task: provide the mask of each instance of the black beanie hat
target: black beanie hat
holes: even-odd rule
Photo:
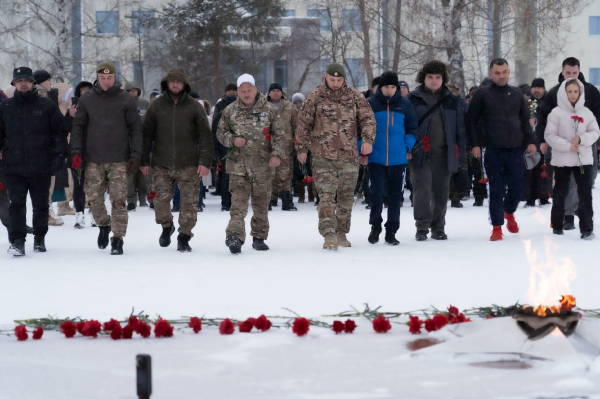
[[[379,85],[380,79],[380,77],[376,77],[372,80],[371,87],[372,89],[375,86]]]
[[[545,90],[545,83],[544,79],[540,78],[534,78],[531,84],[531,88],[538,87],[544,88]]]
[[[379,87],[382,87],[390,85],[394,86],[399,87],[399,83],[398,76],[395,72],[391,71],[386,71],[380,76],[379,81]]]
[[[51,75],[45,70],[38,70],[33,73],[34,80],[35,80],[37,84],[40,84],[50,79],[51,79]]]
[[[283,87],[278,83],[272,83],[269,87],[268,92],[270,93],[271,91],[276,89],[282,91],[283,93]]]
[[[409,84],[408,86],[407,82],[403,81],[399,81],[399,86],[402,86],[408,88],[406,89],[410,91]]]
[[[236,83],[228,83],[225,88],[225,92],[230,91],[237,91],[237,87]]]

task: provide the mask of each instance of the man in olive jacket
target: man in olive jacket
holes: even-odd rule
[[[150,171],[150,154],[152,150],[153,183],[156,194],[154,201],[156,223],[161,224],[163,231],[159,239],[160,247],[168,247],[171,242],[171,236],[175,230],[170,204],[173,197],[176,182],[181,192],[181,209],[179,215],[178,252],[190,252],[189,240],[193,237],[192,229],[196,226],[198,209],[197,205],[200,191],[200,178],[208,175],[214,154],[212,135],[204,107],[188,95],[191,91],[188,77],[183,68],[172,67],[161,81],[162,95],[149,106],[143,125],[143,142],[142,171],[146,176]]]
[[[116,67],[111,62],[101,62],[96,69],[97,79],[93,88],[83,94],[79,100],[71,134],[71,152],[74,160],[85,154],[86,164],[84,190],[90,203],[93,216],[99,228],[98,247],[104,250],[108,245],[109,234],[112,227],[113,235],[111,242],[111,255],[123,255],[123,238],[127,231],[128,216],[126,205],[128,174],[134,174],[141,166],[142,140],[141,121],[137,111],[137,105],[135,99],[121,88],[121,84],[115,81]],[[112,209],[109,217],[104,202],[104,194],[109,187]]]

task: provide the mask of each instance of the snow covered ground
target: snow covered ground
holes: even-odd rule
[[[131,308],[167,318],[191,316],[246,318],[259,316],[290,315],[283,306],[303,316],[331,322],[335,319],[320,316],[369,305],[387,311],[408,311],[433,306],[444,309],[451,304],[463,309],[494,304],[505,306],[527,301],[529,271],[523,240],[532,239],[532,247],[544,257],[543,236],[548,233],[550,207],[519,209],[516,215],[522,231],[517,234],[506,233],[503,242],[489,242],[491,227],[487,221],[487,208],[474,208],[469,200],[462,209],[448,208],[446,231],[450,240],[416,242],[411,208],[402,208],[398,247],[369,243],[368,211],[361,204],[355,207],[349,239],[354,247],[324,253],[317,229],[317,213],[312,203],[298,204],[299,212],[283,212],[279,207],[270,213],[271,233],[267,242],[271,250],[262,254],[245,245],[240,256],[232,256],[224,244],[228,213],[222,212],[215,196],[209,196],[205,212],[199,214],[191,253],[179,254],[174,243],[168,248],[158,247],[160,231],[152,211],[142,207],[131,214],[122,258],[96,248],[97,228],[73,229],[74,216],[65,217],[65,226],[51,228],[46,240],[48,253],[33,253],[31,235],[26,243],[27,257],[17,259],[3,254],[8,247],[6,230],[0,228],[0,329],[14,328],[13,320],[40,317],[80,317],[105,321],[129,316]],[[114,341],[105,336],[94,339],[79,336],[68,340],[56,332],[47,332],[41,341],[19,342],[13,337],[0,336],[0,398],[135,398],[135,354],[146,353],[153,357],[154,398],[328,398],[343,399],[382,398],[537,398],[579,397],[600,398],[600,365],[596,361],[588,371],[575,370],[555,364],[524,369],[501,369],[470,366],[468,362],[410,358],[407,344],[417,338],[444,337],[444,331],[412,336],[405,325],[395,324],[389,334],[376,334],[366,319],[357,319],[358,327],[354,334],[336,335],[329,330],[313,327],[307,337],[298,338],[288,329],[220,336],[216,327],[205,327],[197,336],[187,329],[175,332],[175,338]],[[598,241],[581,241],[577,229],[552,238],[559,246],[555,256],[570,258],[577,267],[577,279],[571,283],[571,290],[581,308],[600,308],[598,254]],[[594,204],[600,210],[597,188]]]

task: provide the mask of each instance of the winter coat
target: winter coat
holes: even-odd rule
[[[407,164],[407,153],[411,151],[415,143],[418,132],[418,123],[412,103],[408,100],[402,97],[399,90],[390,98],[383,95],[379,87],[375,94],[367,100],[373,110],[376,122],[376,134],[372,152],[368,159],[368,163],[374,163],[389,166]]]
[[[96,163],[104,163],[127,162],[129,158],[136,158],[141,159],[142,151],[142,134],[141,119],[137,112],[136,100],[128,93],[122,90],[119,81],[105,92],[96,81],[93,88],[82,95],[79,100],[71,134],[71,153],[86,154],[86,161]]]
[[[445,134],[447,147],[448,169],[449,173],[456,173],[460,165],[465,164],[466,144],[463,108],[458,97],[453,95],[445,85],[442,86],[441,99],[442,103],[440,107]],[[415,110],[417,121],[421,119],[434,104],[431,103],[427,94],[427,88],[422,84],[409,94],[408,98],[411,102]],[[416,136],[417,143],[422,142],[423,138],[430,135],[431,126],[432,112],[419,126],[418,132]],[[419,145],[418,149],[412,155],[409,165],[422,166],[426,155],[424,145]]]
[[[51,99],[39,97],[36,89],[25,96],[21,92],[16,91],[13,98],[0,102],[0,150],[3,154],[4,166],[6,175],[19,175],[23,176],[42,175],[48,176],[52,175],[51,169],[54,157],[64,157],[68,156],[67,132],[63,116],[58,107]]]
[[[212,128],[214,151],[215,155],[219,161],[224,161],[228,151],[228,147],[225,146],[218,141],[217,135],[218,125],[222,116],[224,108],[236,101],[236,96],[226,96],[221,103],[222,107],[220,111],[214,113],[212,124]]]
[[[255,104],[249,109],[239,98],[224,109],[218,125],[217,136],[219,142],[230,149],[227,156],[226,172],[231,175],[245,176],[260,175],[265,176],[270,173],[269,161],[273,157],[283,158],[285,135],[284,130],[278,110],[262,94],[258,93]],[[247,141],[243,147],[239,148],[234,146],[233,142],[235,138],[243,138]]]
[[[142,166],[150,166],[150,154],[153,150],[151,165],[156,166],[177,169],[192,166],[202,165],[209,168],[212,164],[214,154],[211,130],[208,122],[208,118],[202,105],[189,96],[191,88],[185,74],[180,67],[172,67],[161,81],[161,87],[163,94],[151,103],[146,113],[143,125],[143,147]],[[168,80],[178,80],[185,83],[185,88],[176,104],[168,93]]]
[[[561,74],[559,74],[558,81],[559,83],[549,91],[546,94],[543,102],[538,109],[537,115],[538,117],[536,131],[539,140],[543,142],[545,134],[545,130],[548,116],[551,112],[558,104],[557,99],[557,95],[560,88],[565,79]],[[600,120],[600,93],[594,85],[586,82],[583,73],[579,73],[578,79],[584,86],[585,101],[584,106],[592,112],[597,120]]]
[[[553,150],[553,156],[551,162],[552,166],[565,167],[572,167],[582,165],[593,165],[593,151],[591,146],[598,140],[600,133],[600,129],[596,119],[591,111],[584,106],[585,100],[585,94],[583,82],[577,81],[580,87],[581,95],[575,106],[572,106],[568,99],[565,86],[570,79],[563,82],[557,94],[558,107],[554,108],[548,117],[544,135],[547,143]],[[579,136],[581,141],[579,145],[579,153],[571,152],[571,141],[576,135]],[[576,117],[583,118],[583,123],[577,123],[571,118]],[[575,126],[577,126],[577,132],[575,132]]]
[[[295,146],[298,153],[306,153],[310,150],[313,157],[321,157],[334,160],[341,159],[356,158],[358,154],[357,141],[357,131],[359,126],[362,130],[362,141],[373,145],[375,138],[376,121],[373,112],[364,96],[358,90],[348,87],[346,82],[338,91],[333,91],[328,87],[323,77],[322,85],[308,94],[298,117],[298,124],[296,132],[296,142]]]

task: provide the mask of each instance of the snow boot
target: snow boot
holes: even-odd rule
[[[379,240],[379,237],[382,231],[382,227],[380,226],[371,226],[371,231],[368,237],[368,242],[372,244],[376,244]]]
[[[241,248],[243,244],[243,243],[238,237],[233,234],[229,234],[228,236],[227,234],[225,245],[229,248],[231,253],[233,254],[237,254],[241,253]]]
[[[594,233],[591,231],[587,231],[589,232],[582,232],[581,235],[581,239],[586,240],[593,240],[595,237]]]
[[[170,245],[171,241],[171,237],[175,230],[174,224],[172,223],[170,227],[164,228],[162,233],[159,239],[159,245],[162,247],[167,247]]]
[[[398,245],[401,243],[395,238],[395,234],[389,233],[386,232],[385,238],[385,242],[387,245],[394,246]]]
[[[85,226],[84,216],[83,212],[77,212],[76,217],[76,222],[74,226],[77,229],[83,229]]]
[[[68,201],[58,202],[58,210],[57,215],[60,216],[74,215],[76,214],[75,210],[70,207]]]
[[[447,236],[444,231],[435,231],[437,232],[432,232],[431,237],[432,239],[439,240],[447,240],[448,237]]]
[[[493,230],[492,234],[490,238],[490,241],[499,241],[503,239],[502,226],[493,226]]]
[[[507,230],[511,233],[518,233],[519,231],[519,227],[515,219],[514,214],[515,213],[507,214],[505,211],[504,216],[504,217],[507,221]]]
[[[178,243],[177,246],[177,250],[180,252],[190,252],[193,250],[192,249],[189,245],[189,241],[191,238],[190,236],[186,234],[180,233],[177,238]]]
[[[427,230],[417,230],[415,237],[417,241],[424,241],[428,239],[427,234],[430,232]]]
[[[46,252],[45,242],[44,237],[36,237],[38,236],[34,237],[34,244],[33,246],[34,252]]]
[[[574,220],[574,215],[565,215],[563,225],[563,229],[566,230],[573,230],[575,229]]]
[[[294,205],[289,191],[286,191],[282,192],[282,210],[285,211],[296,211],[298,210]]]
[[[264,239],[260,239],[255,237],[253,237],[253,241],[252,248],[253,248],[258,251],[266,251],[270,249],[264,241]]]
[[[136,211],[136,204],[134,203],[129,203],[127,206],[127,210],[128,212],[131,211]]]
[[[335,235],[326,235],[324,239],[323,249],[332,250],[336,250],[338,249],[338,245],[337,238]]]
[[[114,235],[111,239],[111,255],[123,255],[123,239],[119,237],[114,237]]]
[[[338,233],[337,236],[338,247],[351,247],[351,243],[349,241],[346,236],[346,234],[340,233]]]
[[[99,249],[104,249],[108,246],[109,240],[109,235],[111,231],[111,226],[101,226],[99,228],[98,245]]]
[[[25,255],[25,240],[23,239],[15,239],[9,248],[7,252],[7,253],[12,255],[16,257],[23,256]]]

